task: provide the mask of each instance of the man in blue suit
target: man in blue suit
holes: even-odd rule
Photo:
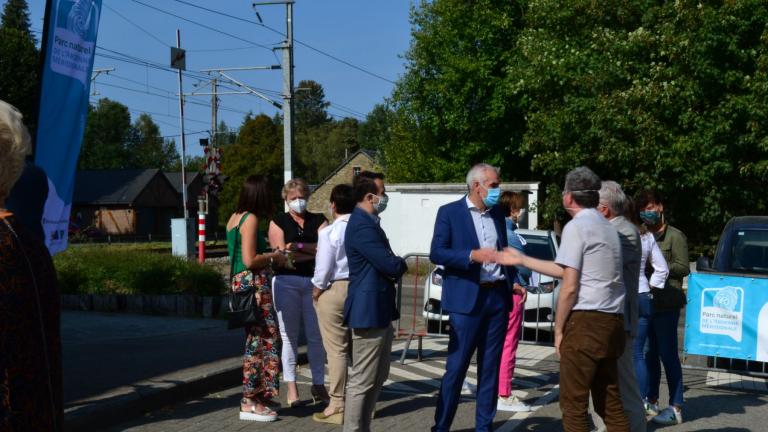
[[[498,379],[501,352],[505,336],[513,282],[516,276],[516,269],[496,264],[497,254],[507,246],[505,216],[496,204],[500,195],[498,168],[485,164],[477,164],[467,174],[468,194],[458,201],[444,205],[438,210],[431,247],[430,260],[445,267],[442,289],[442,309],[450,314],[450,338],[446,368],[439,394],[433,431],[440,432],[449,430],[456,412],[462,385],[473,353],[477,349],[478,385],[476,403],[476,431],[491,431],[496,410]]]
[[[352,369],[348,376],[348,383],[344,414],[344,432],[370,431],[371,419],[380,391],[389,374],[389,358],[394,334],[391,322],[399,318],[396,303],[395,281],[407,270],[405,260],[393,254],[386,236],[379,224],[378,214],[384,210],[387,201],[382,175],[372,179],[368,176],[360,176],[354,186],[357,205],[350,216],[345,233],[345,247],[349,269],[349,286],[344,308],[344,324],[350,329],[352,337]]]

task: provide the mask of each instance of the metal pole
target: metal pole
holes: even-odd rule
[[[212,99],[211,103],[212,107],[212,119],[211,142],[211,147],[214,148],[216,147],[217,137],[217,112],[218,108],[217,89],[217,79],[213,77],[212,82]]]
[[[185,166],[186,156],[185,134],[184,121],[184,105],[182,85],[182,72],[179,67],[178,72],[179,104],[180,114],[180,128],[181,150],[182,195],[183,203],[183,214],[185,221],[189,218],[187,206],[187,197],[186,174]],[[180,30],[177,29],[176,34],[177,44],[177,48],[181,48],[180,41]]]
[[[293,60],[293,20],[292,16],[293,4],[289,1],[286,5],[286,39],[285,46],[283,50],[283,97],[284,101],[283,106],[284,140],[284,181],[286,182],[293,177],[292,166],[293,128],[294,123],[293,114],[293,83],[294,79]]]

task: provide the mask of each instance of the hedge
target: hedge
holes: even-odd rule
[[[101,245],[73,247],[53,258],[63,294],[176,294],[219,295],[227,290],[221,274],[214,268],[167,254],[119,247]]]

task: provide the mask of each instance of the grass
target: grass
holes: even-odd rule
[[[92,245],[73,247],[54,257],[54,261],[63,293],[68,294],[177,294],[218,295],[226,292],[226,286],[219,271],[209,266],[159,252],[150,244],[138,245]]]

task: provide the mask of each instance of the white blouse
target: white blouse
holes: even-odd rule
[[[314,276],[312,279],[312,285],[324,290],[329,288],[331,282],[336,280],[347,279],[349,275],[348,265],[344,243],[346,227],[350,217],[350,213],[338,217],[331,225],[319,230]]]
[[[650,287],[663,289],[667,278],[669,274],[669,269],[664,257],[652,233],[647,232],[641,236],[642,253],[641,258],[639,288],[638,293],[645,293],[650,292]],[[650,261],[650,263],[654,270],[649,281],[645,274],[646,263]]]

